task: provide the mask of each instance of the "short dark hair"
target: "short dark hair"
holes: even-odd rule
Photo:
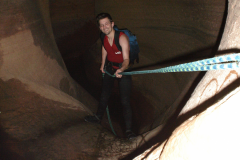
[[[111,18],[110,14],[106,13],[101,13],[97,15],[96,18],[98,26],[100,26],[99,21],[102,19],[107,18],[111,21],[109,22],[112,22],[112,16]]]

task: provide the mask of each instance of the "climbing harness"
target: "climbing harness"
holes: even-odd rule
[[[240,53],[236,53],[234,54],[226,55],[212,58],[201,60],[193,62],[187,63],[182,64],[168,67],[152,70],[139,71],[125,72],[120,73],[118,74],[125,75],[144,74],[154,73],[158,73],[177,72],[183,72],[200,71],[215,70],[232,69],[236,69],[240,68]],[[110,126],[114,134],[116,135],[112,125],[108,108],[108,105],[107,107],[107,113]],[[105,70],[104,70],[106,74],[107,74],[112,77],[116,77],[114,73],[114,75],[112,75]],[[103,72],[103,76],[104,78],[104,74]]]
[[[236,69],[240,68],[240,53],[236,53],[234,54],[226,55],[212,58],[206,59],[188,63],[186,63],[178,65],[152,70],[139,71],[125,72],[120,73],[118,74],[125,75],[144,74],[154,73],[158,73],[177,72],[183,72],[202,71],[215,70],[232,69]],[[104,70],[106,73],[107,74],[112,77],[115,77],[115,74],[113,75]]]

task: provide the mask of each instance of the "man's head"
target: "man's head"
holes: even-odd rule
[[[113,30],[114,22],[112,20],[111,16],[107,13],[101,13],[97,15],[96,20],[97,18],[97,22],[98,24],[100,29],[104,34],[109,35],[114,29]]]
[[[101,13],[96,16],[97,23],[100,27],[100,23],[99,22],[101,19],[108,18],[110,22],[114,22],[112,20],[112,16],[111,18],[110,14],[106,13]]]

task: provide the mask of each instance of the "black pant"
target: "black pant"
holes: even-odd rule
[[[109,99],[114,85],[114,82],[117,78],[120,92],[121,102],[123,109],[123,113],[125,124],[126,130],[131,130],[132,128],[132,110],[130,104],[130,98],[132,81],[132,77],[123,75],[122,78],[118,78],[112,77],[106,74],[105,74],[103,78],[102,91],[98,109],[96,114],[101,120],[103,116],[105,111],[108,104]],[[116,69],[114,69],[110,66],[109,66],[105,68],[109,73],[113,75],[115,73]]]

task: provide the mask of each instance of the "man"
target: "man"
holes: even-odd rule
[[[130,94],[131,90],[132,80],[131,76],[123,76],[119,74],[127,69],[129,64],[129,53],[130,49],[129,40],[127,36],[122,32],[120,32],[119,37],[119,43],[123,51],[119,51],[115,43],[114,36],[115,36],[114,23],[111,17],[108,13],[100,13],[96,18],[100,29],[105,35],[103,41],[104,46],[102,46],[102,61],[100,69],[102,73],[105,73],[104,69],[111,74],[115,74],[117,78],[105,74],[103,80],[102,91],[98,109],[95,116],[89,116],[85,117],[85,121],[95,123],[100,123],[106,109],[108,101],[110,97],[112,89],[114,85],[114,81],[117,79],[118,81],[120,93],[122,108],[123,106],[123,113],[125,124],[126,131],[125,133],[128,139],[132,139],[137,136],[132,132],[132,110],[130,104]]]

